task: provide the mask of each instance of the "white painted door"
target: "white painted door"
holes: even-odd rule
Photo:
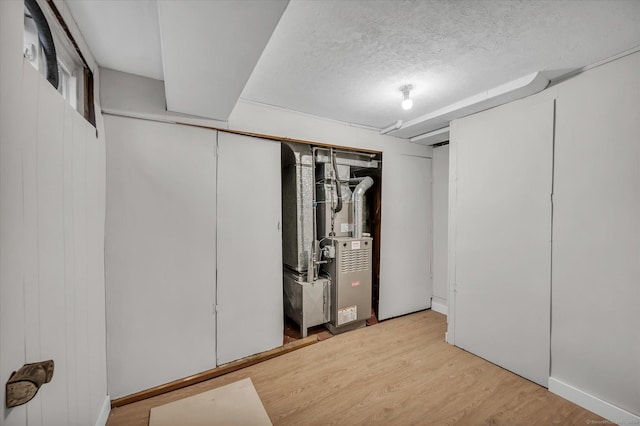
[[[244,136],[218,132],[217,225],[217,361],[219,365],[282,345],[283,328],[281,212],[281,194],[280,143]]]
[[[106,232],[108,371],[111,397],[117,398],[212,368],[215,363],[215,288],[216,188],[215,132],[210,130],[115,116],[105,116],[105,128],[107,135],[107,209]]]
[[[379,301],[379,319],[385,319],[429,308],[432,294],[431,259],[431,159],[417,156],[385,154],[383,160],[382,195],[383,203],[381,233],[381,255]]]
[[[457,180],[453,175],[451,184],[455,186],[454,208],[455,254],[454,294],[455,298],[455,344],[460,347],[546,387],[549,371],[551,200],[552,185],[553,100],[533,102],[527,100],[454,121],[451,128],[451,149],[455,150]]]

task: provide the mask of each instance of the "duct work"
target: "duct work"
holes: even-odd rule
[[[59,83],[59,78],[57,60],[56,49],[49,25],[41,9],[36,0],[25,0],[25,6],[34,22],[38,32],[38,37],[44,53],[46,66],[46,77],[50,84],[57,90]]]
[[[366,212],[365,192],[375,184],[372,178],[363,174],[371,173],[379,167],[379,162],[373,154],[358,153],[327,148],[322,148],[289,142],[282,142],[283,188],[283,245],[285,314],[300,326],[302,337],[306,336],[308,327],[323,324],[334,334],[364,326],[371,313],[372,254],[373,240],[366,230],[365,222]]]
[[[369,177],[365,177],[356,187],[353,193],[353,234],[354,238],[362,238],[363,232],[363,211],[364,193],[374,184],[373,179]]]
[[[314,237],[313,224],[314,178],[312,150],[308,145],[282,142],[281,146],[283,215],[283,242],[283,262],[286,267],[298,273],[305,274],[307,270],[310,257],[309,253]]]

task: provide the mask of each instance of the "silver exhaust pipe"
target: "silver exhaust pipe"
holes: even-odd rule
[[[352,195],[353,217],[353,238],[362,238],[364,217],[363,216],[363,201],[364,193],[375,183],[371,177],[364,177],[354,190]]]

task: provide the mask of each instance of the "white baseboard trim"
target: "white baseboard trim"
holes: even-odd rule
[[[111,401],[109,395],[106,395],[102,406],[95,424],[97,426],[105,426],[107,422],[110,412],[111,405]]]
[[[640,424],[640,416],[634,414],[614,405],[554,378],[550,376],[549,381],[549,391],[560,396],[617,424]]]
[[[431,309],[436,312],[438,312],[445,315],[448,315],[448,308],[447,304],[442,303],[435,300],[432,300]]]

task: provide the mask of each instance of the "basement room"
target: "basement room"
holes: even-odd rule
[[[0,422],[1,426],[338,425],[427,425],[640,424],[640,0],[0,0]]]

